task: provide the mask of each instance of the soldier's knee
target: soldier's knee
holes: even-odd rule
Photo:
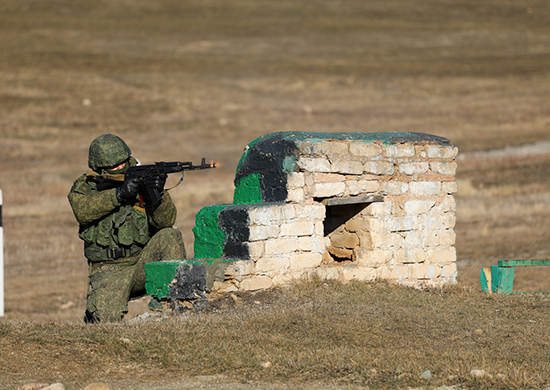
[[[98,304],[92,301],[87,303],[86,311],[85,313],[84,322],[88,324],[95,323],[116,322],[120,322],[128,311],[127,308],[127,301],[124,305],[122,302],[106,302],[103,304]]]

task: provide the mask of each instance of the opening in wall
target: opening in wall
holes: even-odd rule
[[[356,219],[363,219],[361,213],[370,203],[383,201],[383,196],[379,195],[374,195],[370,196],[342,198],[330,198],[319,200],[318,201],[326,206],[326,215],[324,223],[324,236],[330,238],[330,244],[328,252],[334,261],[353,261],[354,249],[360,246],[362,239],[361,235],[366,233],[353,226],[350,222]]]

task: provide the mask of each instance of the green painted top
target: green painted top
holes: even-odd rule
[[[250,150],[256,143],[274,138],[297,142],[303,141],[316,142],[322,142],[328,140],[350,140],[366,142],[381,142],[388,145],[390,144],[410,142],[415,143],[422,143],[426,142],[436,144],[442,144],[446,145],[450,143],[449,139],[439,136],[417,132],[341,132],[337,133],[315,132],[287,131],[289,132],[276,132],[263,135],[254,140],[248,144],[239,162],[237,170],[238,171],[248,156]]]
[[[352,140],[368,142],[382,142],[386,144],[409,142],[428,142],[442,144],[449,144],[450,140],[439,136],[416,132],[343,132],[337,133],[315,132],[288,131],[290,132],[277,132],[263,135],[247,145],[251,147],[258,141],[273,137],[280,136],[285,139],[299,141],[304,141],[304,140],[316,142],[333,139],[338,140]]]

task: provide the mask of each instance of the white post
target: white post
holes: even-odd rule
[[[3,236],[2,213],[2,207],[3,201],[2,194],[2,190],[0,190],[0,317],[4,317],[4,256],[3,258],[4,253]]]

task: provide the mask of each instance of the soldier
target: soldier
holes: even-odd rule
[[[146,184],[162,193],[162,200],[153,206],[145,195],[139,193],[139,179],[127,179],[121,185],[99,190],[95,179],[98,175],[123,173],[131,166],[137,165],[137,160],[131,156],[131,151],[125,142],[115,134],[104,134],[92,141],[89,148],[88,165],[92,170],[78,178],[73,185],[68,196],[71,207],[79,224],[79,236],[84,242],[84,254],[88,261],[89,269],[87,302],[84,320],[87,323],[120,321],[128,311],[128,301],[145,295],[145,264],[156,261],[182,259],[186,257],[185,249],[181,232],[173,227],[176,217],[176,209],[168,192],[164,190],[166,175],[149,178]]]

